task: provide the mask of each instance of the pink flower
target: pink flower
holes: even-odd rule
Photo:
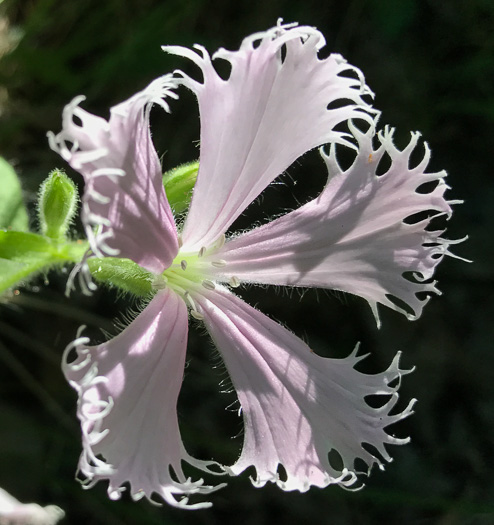
[[[209,503],[188,504],[188,494],[206,494],[218,488],[185,477],[182,461],[206,472],[236,475],[253,465],[255,487],[272,481],[283,489],[302,491],[335,483],[349,488],[358,480],[354,462],[358,457],[369,466],[391,460],[385,445],[407,443],[388,434],[385,428],[411,414],[413,401],[400,413],[390,414],[398,398],[399,379],[410,370],[399,369],[398,354],[386,371],[372,376],[356,371],[357,350],[344,359],[327,359],[314,354],[301,339],[236,296],[231,289],[245,283],[331,288],[365,297],[376,315],[379,302],[416,319],[427,301],[416,294],[439,291],[430,279],[449,246],[441,231],[426,230],[431,218],[405,222],[406,218],[426,211],[451,216],[450,203],[444,199],[444,173],[427,173],[428,147],[419,165],[409,165],[419,137],[415,132],[403,152],[393,146],[393,130],[375,131],[376,112],[362,98],[371,93],[358,69],[347,64],[341,56],[317,57],[325,39],[316,29],[282,25],[246,38],[237,52],[220,49],[212,58],[229,61],[232,70],[227,80],[218,75],[207,52],[167,46],[164,50],[193,60],[203,73],[201,82],[179,72],[160,78],[132,98],[112,108],[109,122],[80,109],[78,97],[64,109],[62,133],[50,139],[52,146],[86,179],[82,216],[95,254],[129,258],[153,273],[154,295],[147,306],[119,336],[93,347],[81,336],[67,349],[62,370],[79,395],[78,414],[82,426],[83,450],[78,468],[90,486],[100,480],[109,480],[109,497],[117,499],[128,481],[133,499],[156,494],[172,505],[190,508],[206,507]],[[232,467],[195,459],[186,452],[180,436],[176,407],[184,370],[189,312],[192,317],[203,322],[222,356],[238,395],[245,428],[243,450]],[[173,90],[183,84],[197,95],[201,117],[200,168],[190,208],[183,223],[176,224],[162,185],[162,170],[149,134],[149,112],[153,102],[170,111],[166,98],[177,98]],[[305,152],[330,143],[329,151],[320,150],[328,172],[328,183],[318,198],[267,224],[225,240],[225,232],[266,187]],[[353,147],[357,156],[349,169],[341,169],[336,159],[336,143]],[[383,395],[387,401],[381,408],[370,408],[365,399],[369,395]],[[329,463],[328,453],[335,448],[344,464],[340,470]],[[376,175],[376,167],[385,155],[392,163],[384,175]],[[341,122],[348,122],[352,136],[335,130]],[[78,357],[69,363],[68,354],[75,347]],[[363,444],[369,444],[380,454],[370,454]],[[284,481],[278,474],[280,464],[286,473]],[[396,304],[407,304],[413,315]],[[360,120],[365,132],[355,126]]]

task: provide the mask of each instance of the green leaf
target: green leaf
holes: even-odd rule
[[[184,211],[189,207],[192,196],[193,189],[195,185],[199,168],[199,162],[196,161],[179,166],[167,172],[163,176],[163,182],[166,194],[171,207],[175,213],[180,213]]]
[[[153,291],[152,284],[153,275],[149,272],[131,260],[127,259],[108,257],[102,258],[91,257],[87,261],[91,274],[96,281],[113,286],[115,286],[124,291],[143,297],[148,295]]]
[[[0,293],[26,279],[51,265],[53,258],[49,241],[43,237],[33,233],[10,231],[0,231]]]
[[[23,202],[21,185],[15,172],[11,165],[4,159],[0,156],[0,228],[9,228],[14,230],[25,231],[28,229],[28,217],[26,209]]]
[[[34,233],[14,231],[0,231],[0,295],[12,286],[24,283],[39,273],[47,270],[54,265],[80,261],[87,248],[87,243],[81,242],[56,243],[50,239]]]

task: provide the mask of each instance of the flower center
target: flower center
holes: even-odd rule
[[[224,260],[211,258],[223,245],[225,241],[224,234],[215,243],[208,248],[204,247],[197,252],[192,253],[180,250],[172,263],[161,275],[157,275],[153,283],[153,288],[156,290],[169,287],[181,296],[190,308],[192,316],[198,319],[202,319],[204,317],[198,312],[191,293],[200,293],[205,290],[215,290],[215,284],[211,270],[213,266],[217,268],[227,265]],[[204,256],[208,256],[206,260]]]

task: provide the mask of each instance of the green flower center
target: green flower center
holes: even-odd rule
[[[225,261],[210,257],[223,246],[225,239],[224,235],[208,248],[201,248],[198,252],[192,253],[180,250],[172,263],[162,274],[155,277],[152,283],[153,290],[157,290],[169,287],[181,296],[191,309],[191,315],[199,319],[203,318],[197,310],[195,304],[191,296],[194,292],[199,293],[209,290],[215,290],[215,283],[211,269],[225,266]]]

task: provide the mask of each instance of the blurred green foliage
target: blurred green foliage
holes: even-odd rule
[[[12,228],[20,231],[24,231],[28,229],[28,215],[23,202],[21,184],[14,170],[7,161],[0,156],[0,183],[2,190],[0,197],[0,228]]]
[[[401,391],[403,401],[418,396],[417,414],[396,428],[397,435],[412,435],[412,444],[392,450],[395,460],[384,473],[374,472],[363,491],[351,494],[334,487],[302,494],[286,494],[273,487],[253,489],[246,476],[230,480],[229,487],[214,495],[212,511],[185,512],[138,503],[108,501],[103,484],[85,493],[73,479],[80,448],[74,394],[63,379],[58,365],[63,349],[83,323],[96,341],[104,339],[99,329],[112,330],[111,318],[132,305],[105,289],[88,298],[75,294],[69,302],[63,296],[66,277],[49,274],[0,305],[0,484],[20,499],[60,505],[67,512],[66,524],[208,524],[232,522],[259,525],[271,523],[332,525],[393,523],[413,524],[486,525],[494,523],[493,433],[494,429],[494,355],[492,349],[494,225],[491,157],[494,133],[494,5],[492,0],[451,1],[415,0],[288,1],[166,0],[4,0],[0,5],[0,154],[15,165],[22,179],[25,199],[31,207],[41,180],[63,161],[47,147],[46,131],[59,131],[62,107],[77,95],[86,94],[85,108],[106,117],[109,107],[125,99],[157,76],[185,65],[178,58],[166,56],[160,49],[161,44],[204,44],[211,53],[221,46],[234,50],[245,35],[274,26],[278,17],[318,27],[327,36],[327,51],[339,52],[362,70],[376,94],[375,105],[384,111],[381,121],[398,127],[398,141],[405,141],[410,130],[421,130],[433,151],[432,170],[448,169],[452,199],[463,198],[449,226],[452,239],[469,235],[471,239],[454,250],[476,262],[470,266],[451,259],[442,263],[437,275],[444,297],[433,299],[418,322],[411,323],[391,312],[382,312],[383,328],[378,332],[362,300],[308,292],[301,303],[296,295],[288,301],[275,291],[250,289],[242,295],[311,341],[311,346],[323,355],[341,356],[349,353],[358,340],[372,355],[368,365],[373,372],[385,368],[398,348],[404,351],[403,365],[417,365],[417,371],[405,379]],[[242,441],[229,439],[242,428],[236,414],[223,410],[235,397],[217,394],[217,385],[225,374],[205,336],[190,334],[191,357],[180,402],[181,429],[189,450],[197,456],[233,462]],[[172,107],[173,116],[153,115],[154,136],[165,170],[197,158],[198,121],[195,100],[186,94]],[[260,220],[316,193],[324,182],[324,171],[317,157],[309,155],[288,172],[294,181],[303,172],[304,184],[275,186],[249,212],[249,219]]]

